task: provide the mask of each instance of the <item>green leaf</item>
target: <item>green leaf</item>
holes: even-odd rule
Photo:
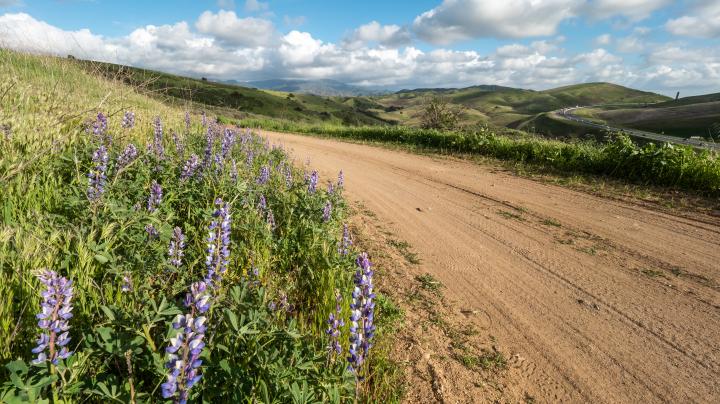
[[[113,321],[117,320],[116,319],[114,312],[108,307],[104,305],[101,305],[100,307],[108,318],[109,320]]]
[[[95,260],[102,264],[104,264],[108,262],[109,260],[109,258],[103,255],[99,254],[95,254],[94,257]]]
[[[236,314],[230,310],[226,310],[226,314],[232,326],[235,331],[239,331],[238,319]]]

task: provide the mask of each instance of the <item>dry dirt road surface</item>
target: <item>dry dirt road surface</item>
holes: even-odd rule
[[[420,272],[429,272],[446,286],[445,294],[461,309],[482,310],[483,329],[496,337],[500,345],[522,360],[513,384],[540,402],[578,402],[637,403],[660,402],[720,402],[720,227],[715,223],[678,217],[623,202],[614,201],[518,177],[469,162],[415,155],[376,147],[296,135],[262,132],[274,143],[281,143],[302,163],[308,157],[323,179],[334,179],[339,169],[344,170],[347,196],[361,201],[421,255]]]

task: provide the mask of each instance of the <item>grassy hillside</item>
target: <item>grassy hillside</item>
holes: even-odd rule
[[[186,102],[170,96],[165,104],[133,87],[92,74],[68,60],[0,51],[0,251],[0,402],[159,402],[164,400],[200,402],[395,402],[400,390],[397,381],[382,372],[393,364],[381,354],[386,309],[391,303],[379,295],[375,314],[378,343],[355,373],[349,372],[345,357],[328,351],[327,316],[349,317],[354,271],[368,271],[354,262],[359,253],[344,241],[345,206],[340,185],[328,193],[294,168],[285,151],[246,131],[217,126],[195,114],[185,115]],[[347,327],[339,327],[338,341],[347,353],[351,333]]]
[[[632,89],[608,83],[588,83],[541,91],[535,91],[496,86],[479,86],[457,89],[430,89],[408,90],[389,95],[372,98],[383,108],[372,108],[371,111],[386,119],[393,120],[412,126],[417,123],[416,117],[419,113],[426,98],[430,96],[442,96],[454,103],[460,104],[468,108],[463,121],[468,125],[483,123],[499,126],[518,127],[525,121],[534,118],[535,115],[569,106],[605,103],[651,103],[664,101],[670,99],[664,96]]]
[[[344,104],[331,97],[324,97],[308,94],[300,94],[261,90],[229,84],[195,79],[144,69],[99,62],[78,61],[79,64],[89,71],[109,78],[121,80],[164,100],[168,98],[200,104],[196,108],[215,107],[225,115],[236,117],[256,115],[310,123],[323,122],[351,125],[379,125],[387,123],[369,113]]]

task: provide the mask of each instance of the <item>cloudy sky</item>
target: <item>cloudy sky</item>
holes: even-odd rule
[[[218,79],[252,80],[276,78],[330,78],[357,85],[402,88],[495,84],[536,89],[543,89],[580,82],[606,81],[671,95],[678,91],[685,95],[720,92],[720,0],[275,0],[113,1],[107,0],[0,0],[0,46],[126,64],[198,77]]]

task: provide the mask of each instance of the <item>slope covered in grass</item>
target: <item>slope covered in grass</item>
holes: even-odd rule
[[[244,130],[222,127],[200,114],[185,115],[183,105],[168,105],[138,93],[133,87],[100,78],[65,60],[0,51],[0,177],[0,365],[0,401],[109,402],[155,402],[163,399],[220,402],[339,402],[352,401],[359,391],[383,402],[393,398],[394,390],[380,392],[372,387],[376,378],[372,349],[364,365],[355,360],[356,373],[348,371],[345,354],[351,346],[348,319],[355,279],[363,280],[355,297],[370,295],[369,264],[358,256],[343,231],[345,212],[341,185],[332,177],[333,189],[325,191],[326,180],[293,168],[283,150]],[[360,333],[369,338],[372,331],[369,303],[359,308]],[[329,314],[346,321],[332,340],[325,334]],[[355,356],[365,355],[363,344],[355,344]],[[336,340],[343,354],[327,349]],[[381,320],[382,307],[374,314]]]
[[[393,94],[373,98],[390,112],[380,115],[386,119],[392,119],[404,124],[415,124],[411,117],[418,114],[427,97],[442,96],[451,102],[465,106],[471,113],[466,114],[464,124],[483,122],[498,126],[514,127],[537,114],[575,105],[588,105],[614,103],[651,103],[664,101],[670,98],[661,95],[632,89],[609,83],[587,83],[540,91],[536,91],[496,86],[478,86],[456,89],[430,89],[406,90]]]
[[[324,122],[351,125],[377,125],[387,123],[372,115],[345,105],[331,97],[325,97],[309,94],[298,94],[274,91],[267,91],[231,84],[190,78],[144,69],[107,63],[78,61],[86,70],[107,77],[121,80],[130,85],[141,88],[151,94],[164,100],[169,97],[174,102],[194,102],[206,106],[220,108],[223,114],[236,117],[245,116],[249,114],[311,123]]]

